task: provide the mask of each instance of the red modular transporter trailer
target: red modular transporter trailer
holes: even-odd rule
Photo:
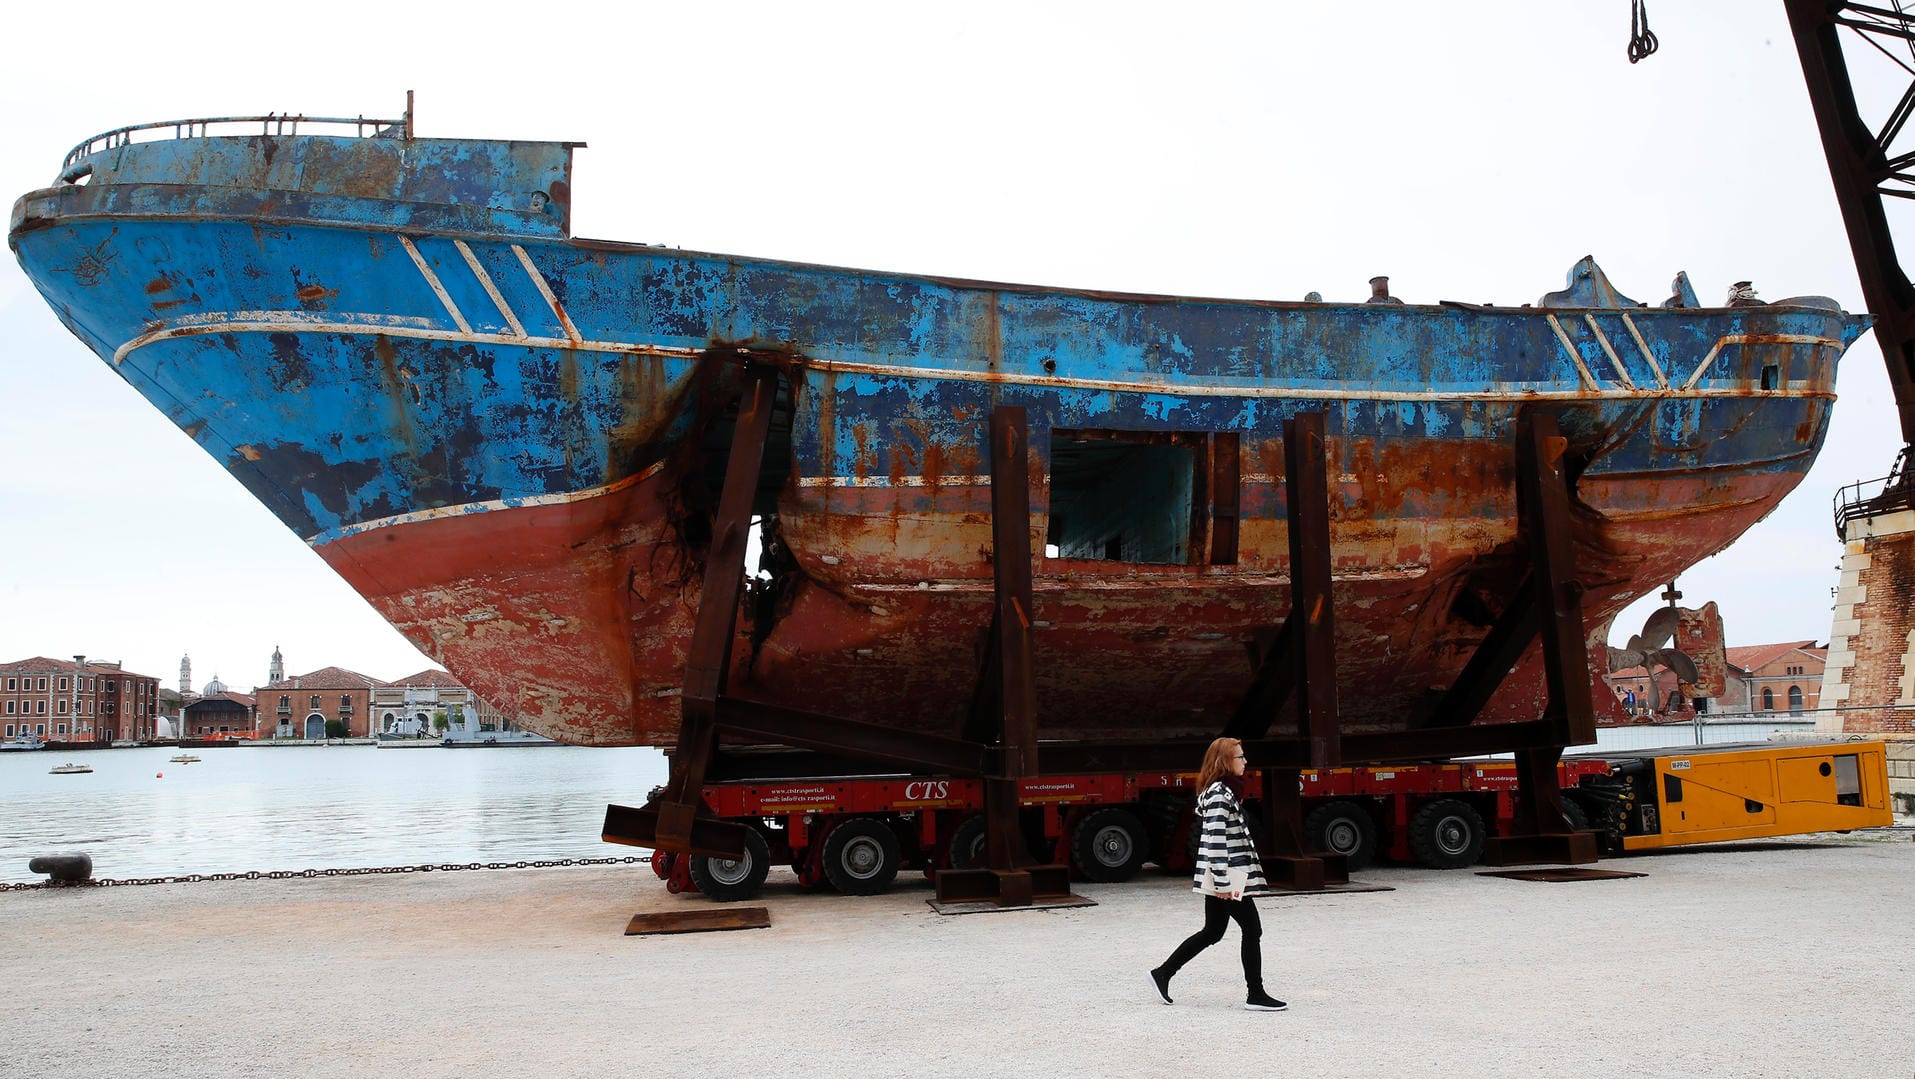
[[[773,863],[790,864],[805,888],[828,885],[845,894],[875,894],[886,889],[899,871],[974,867],[984,864],[983,785],[976,780],[898,775],[736,781],[707,784],[702,800],[716,817],[750,825],[746,857],[738,860],[654,851],[651,866],[672,893],[694,888],[716,901],[734,901],[755,896]],[[1461,868],[1477,862],[1489,834],[1508,834],[1514,819],[1517,772],[1510,760],[1345,768],[1301,773],[1306,845],[1343,856],[1354,870],[1382,857],[1440,868]],[[1196,774],[1189,772],[1103,772],[1039,777],[1020,781],[1026,839],[1037,861],[1071,865],[1072,875],[1101,883],[1127,880],[1149,861],[1174,874],[1191,872]],[[1604,785],[1610,767],[1601,760],[1566,760],[1559,766],[1562,787],[1579,795],[1565,800],[1572,825],[1600,827],[1627,814],[1627,796]],[[1246,775],[1247,800],[1261,799],[1261,776]]]

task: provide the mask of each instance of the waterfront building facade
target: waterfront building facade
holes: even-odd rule
[[[321,740],[327,737],[327,721],[334,721],[347,737],[367,738],[371,731],[372,700],[374,692],[389,683],[348,669],[331,666],[264,685],[254,693],[258,714],[258,736],[263,739]]]
[[[0,664],[0,737],[33,736],[50,742],[106,742],[154,738],[159,712],[159,690],[157,678],[125,671],[117,661],[87,660],[83,655],[67,660],[39,656]]]
[[[183,708],[179,727],[182,737],[196,739],[254,738],[257,727],[256,697],[232,692],[215,679],[198,698]]]
[[[383,737],[406,738],[434,738],[449,732],[463,731],[469,733],[512,730],[512,726],[498,710],[480,698],[446,671],[427,669],[385,684],[373,692],[374,732]],[[441,715],[445,724],[435,722]]]

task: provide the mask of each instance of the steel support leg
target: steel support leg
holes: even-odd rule
[[[778,386],[777,369],[758,365],[744,369],[745,382],[704,570],[703,588],[689,651],[681,701],[681,726],[665,792],[644,809],[609,806],[602,838],[608,841],[691,854],[737,857],[744,853],[744,825],[699,819],[705,775],[717,748],[717,712],[730,663],[754,495],[758,482]]]
[[[1564,746],[1595,741],[1594,712],[1589,695],[1588,665],[1580,601],[1582,590],[1574,575],[1574,554],[1564,453],[1567,445],[1551,416],[1525,410],[1519,418],[1517,467],[1519,516],[1528,540],[1535,619],[1542,641],[1547,700],[1544,717],[1556,733],[1556,745],[1518,752],[1518,807],[1512,835],[1488,840],[1484,862],[1495,865],[1536,863],[1583,864],[1598,860],[1594,833],[1570,831],[1563,816],[1558,763]]]
[[[1267,880],[1274,886],[1294,890],[1319,890],[1326,884],[1343,884],[1349,881],[1346,859],[1341,855],[1310,851],[1303,835],[1300,773],[1297,769],[1274,768],[1262,770],[1262,816],[1265,829],[1259,853]]]
[[[1038,774],[1036,718],[1030,631],[1032,600],[1027,426],[1023,408],[999,405],[992,414],[990,428],[995,608],[985,673],[996,673],[987,695],[995,706],[996,768],[984,781],[988,869],[979,870],[944,870],[936,876],[940,901],[993,899],[1001,906],[1028,906],[1034,898],[1068,895],[1068,869],[1064,866],[1034,866],[1025,846],[1020,825],[1019,780]],[[989,713],[975,707],[967,731],[975,737]]]

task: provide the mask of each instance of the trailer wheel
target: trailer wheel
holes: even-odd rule
[[[959,824],[953,833],[949,848],[948,861],[949,868],[959,870],[983,868],[987,860],[987,847],[986,824],[982,814],[968,818]]]
[[[1485,826],[1481,815],[1467,803],[1453,799],[1442,799],[1421,807],[1411,819],[1408,836],[1410,848],[1417,861],[1427,867],[1437,869],[1463,868],[1475,863],[1481,856],[1486,838]]]
[[[895,834],[887,824],[876,819],[862,817],[845,820],[830,831],[823,845],[823,868],[828,879],[842,895],[871,895],[883,892],[893,882],[901,862],[901,847]]]
[[[1370,815],[1361,805],[1341,799],[1317,808],[1306,817],[1304,824],[1305,838],[1315,849],[1344,856],[1348,868],[1352,870],[1365,868],[1373,863],[1377,848],[1377,829]]]
[[[1107,807],[1090,812],[1081,818],[1073,832],[1071,851],[1073,863],[1086,879],[1098,882],[1119,882],[1132,879],[1146,858],[1146,839],[1143,825],[1135,815],[1126,809]]]
[[[751,898],[757,894],[767,877],[770,867],[769,849],[763,836],[754,828],[747,828],[745,834],[745,855],[739,859],[692,855],[687,856],[689,875],[700,892],[710,899],[720,902],[732,902]]]
[[[1572,831],[1580,831],[1589,830],[1591,826],[1586,811],[1582,805],[1574,799],[1569,797],[1563,797],[1563,805],[1564,815],[1568,824]]]

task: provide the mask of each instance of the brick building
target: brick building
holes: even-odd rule
[[[441,732],[433,721],[442,712],[450,729],[459,727],[468,704],[472,708],[478,731],[510,730],[511,726],[497,710],[474,694],[445,671],[427,669],[385,684],[374,690],[372,701],[374,731],[381,736],[412,738],[431,738]]]
[[[373,693],[388,683],[354,671],[330,666],[309,673],[271,682],[256,691],[259,738],[318,740],[326,737],[326,721],[335,719],[344,725],[347,737],[361,738],[370,736]]]
[[[1815,711],[1819,704],[1829,648],[1810,640],[1727,649],[1732,679],[1741,682],[1739,711],[1754,713],[1785,712],[1796,715]]]
[[[216,739],[235,735],[252,739],[257,728],[256,697],[229,691],[216,681],[207,687],[208,691],[182,708],[180,727],[181,737],[199,739]]]
[[[154,738],[159,710],[159,686],[156,678],[123,670],[118,662],[87,660],[82,655],[70,660],[37,657],[0,664],[0,735],[11,737],[29,735],[53,742],[105,742]]]

